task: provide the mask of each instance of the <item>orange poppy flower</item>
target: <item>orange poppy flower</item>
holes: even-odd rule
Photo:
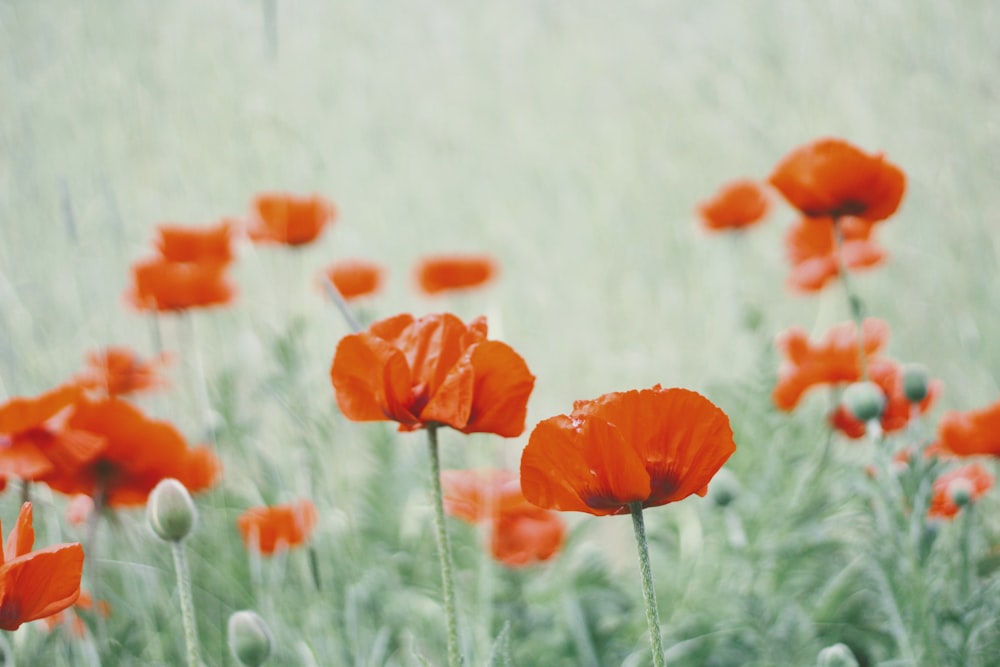
[[[323,277],[334,285],[345,300],[350,300],[377,292],[382,284],[385,272],[381,266],[375,263],[363,260],[344,260],[331,265],[323,273]]]
[[[205,307],[230,303],[235,298],[235,289],[225,276],[226,265],[218,262],[174,262],[158,257],[135,262],[131,267],[133,283],[125,298],[138,310],[179,311],[197,307]]]
[[[895,432],[905,429],[911,418],[911,404],[905,395],[902,368],[897,362],[882,358],[875,358],[870,361],[867,368],[869,380],[879,386],[887,400],[880,419],[883,432],[888,433]],[[832,426],[854,440],[863,437],[866,432],[866,425],[854,417],[845,406],[840,405],[831,416],[830,421]],[[938,379],[929,383],[927,396],[912,409],[918,414],[922,414],[929,410],[940,394],[943,385]]]
[[[196,263],[229,263],[233,258],[232,237],[234,221],[224,220],[216,225],[205,227],[195,227],[165,224],[157,227],[158,235],[156,242],[161,258],[171,262]]]
[[[307,542],[318,520],[318,514],[315,506],[311,501],[304,499],[295,503],[266,507],[257,507],[248,509],[237,518],[237,526],[247,548],[252,548],[264,555],[271,555],[278,550],[299,546]]]
[[[874,222],[888,218],[897,210],[905,189],[905,175],[900,168],[886,160],[881,154],[869,155],[845,141],[838,139],[821,139],[797,148],[780,162],[769,178],[770,183],[781,193],[790,204],[808,218],[837,218],[851,216]]]
[[[778,370],[778,380],[772,395],[775,405],[784,412],[793,410],[807,391],[817,385],[853,382],[860,380],[862,373],[857,335],[857,328],[853,322],[846,322],[833,326],[819,343],[810,342],[806,331],[800,327],[794,327],[780,334],[776,341],[776,347],[785,358]],[[869,317],[862,324],[862,335],[866,359],[878,353],[888,340],[889,328],[885,322]]]
[[[332,203],[318,195],[307,196],[303,197],[284,193],[266,193],[257,196],[254,201],[256,215],[248,231],[252,241],[278,243],[294,246],[307,244],[317,239],[327,224],[332,223],[335,219],[337,211]]]
[[[791,290],[802,292],[817,292],[839,275],[837,251],[833,224],[823,225],[804,217],[792,225],[785,236],[786,254],[793,268],[786,284]],[[845,217],[838,222],[844,238],[840,257],[847,268],[858,270],[875,267],[884,262],[887,253],[871,236],[873,224],[859,218]]]
[[[87,591],[81,591],[77,600],[71,607],[43,619],[46,626],[50,631],[61,625],[67,624],[75,637],[82,638],[86,635],[86,625],[77,613],[79,611],[91,612],[95,609],[104,618],[109,618],[111,611],[110,604],[105,600],[99,600],[95,606],[92,596]]]
[[[64,423],[65,411],[82,397],[82,388],[76,384],[65,384],[33,398],[15,397],[0,406],[0,478],[15,477],[27,480],[36,480],[63,466],[75,467],[93,459],[105,444],[100,437],[77,429],[67,428]]]
[[[532,432],[521,458],[521,484],[524,495],[531,502],[543,508],[606,515],[630,513],[629,504],[639,502],[644,507],[653,507],[681,500],[693,494],[705,496],[709,482],[736,449],[727,414],[699,394],[685,389],[664,389],[657,385],[650,389],[609,393],[592,400],[577,401],[571,414],[552,417],[539,423]]]
[[[711,231],[724,231],[741,230],[760,222],[770,210],[770,201],[763,187],[754,180],[742,179],[725,184],[709,199],[698,204],[697,211],[703,227]]]
[[[73,604],[79,598],[84,554],[80,543],[65,543],[33,551],[34,537],[31,502],[25,502],[22,506],[14,529],[9,535],[0,558],[0,630],[15,631],[21,624],[56,614]]]
[[[164,478],[176,478],[191,492],[203,490],[216,483],[221,471],[221,464],[213,452],[205,447],[189,448],[183,436],[168,422],[151,419],[133,405],[121,399],[110,398],[99,400],[82,400],[76,404],[66,423],[72,428],[102,436],[106,445],[94,459],[79,467],[64,467],[41,479],[53,489],[68,495],[85,494],[109,507],[137,506],[145,503],[150,492]]]
[[[459,290],[479,287],[493,279],[498,270],[496,261],[488,255],[438,255],[425,257],[418,262],[415,272],[419,288],[425,293],[430,295],[452,290]]]
[[[169,358],[167,354],[160,354],[155,360],[143,361],[130,348],[123,346],[110,346],[101,351],[87,353],[87,367],[77,378],[80,384],[86,388],[99,391],[108,397],[121,396],[164,386],[167,382],[158,374]]]
[[[545,510],[530,503],[523,496],[516,474],[510,471],[498,470],[479,471],[463,470],[443,471],[441,478],[444,495],[444,507],[449,514],[470,523],[489,521],[491,528],[490,551],[495,560],[510,567],[521,567],[548,560],[560,551],[565,535],[565,525],[556,513]]]
[[[938,440],[934,447],[935,452],[949,453],[959,456],[967,456],[988,455],[1000,457],[1000,400],[986,407],[966,412],[950,411],[943,414],[938,423]]]
[[[952,518],[957,515],[961,508],[954,500],[954,495],[959,489],[968,495],[970,504],[976,502],[994,486],[994,477],[979,464],[972,464],[951,471],[942,475],[936,479],[933,485],[933,494],[928,514],[931,518]]]
[[[346,336],[338,344],[331,370],[331,378],[339,407],[347,418],[356,421],[397,421],[401,431],[414,430],[430,425],[446,425],[464,433],[485,432],[513,438],[523,432],[527,404],[535,379],[522,358],[505,343],[487,340],[487,323],[483,316],[466,325],[458,317],[445,313],[414,319],[412,315],[402,314],[372,324],[368,331]]]

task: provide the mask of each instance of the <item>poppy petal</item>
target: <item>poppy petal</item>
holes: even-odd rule
[[[331,379],[335,390],[337,403],[346,418],[357,421],[372,421],[394,419],[405,424],[414,423],[418,418],[408,409],[411,402],[411,373],[403,353],[382,339],[372,335],[363,333],[345,336],[338,344],[331,370]]]
[[[471,356],[471,363],[475,370],[475,387],[472,414],[466,426],[460,429],[465,433],[482,432],[494,433],[504,437],[515,437],[523,434],[527,410],[527,403],[534,386],[535,379],[523,358],[507,344],[497,341],[483,341],[474,347]]]
[[[0,628],[13,631],[22,624],[54,614],[72,605],[79,597],[84,553],[80,544],[62,544],[29,553],[6,563],[2,571],[2,601],[0,605]]]

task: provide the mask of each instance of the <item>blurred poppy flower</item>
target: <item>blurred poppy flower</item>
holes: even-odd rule
[[[903,367],[892,359],[876,358],[869,362],[867,370],[869,380],[879,386],[887,400],[879,421],[885,434],[905,429],[911,418],[911,405],[905,394],[903,380]],[[865,424],[853,416],[844,405],[839,405],[830,418],[832,426],[854,440],[865,436],[866,430]],[[922,414],[929,410],[940,394],[943,384],[938,380],[929,382],[927,396],[912,408],[914,414]]]
[[[323,278],[333,283],[342,297],[347,301],[374,293],[380,289],[384,278],[385,271],[381,266],[373,262],[362,260],[344,260],[331,265],[323,273]]]
[[[95,604],[91,595],[87,592],[81,590],[79,597],[73,605],[51,616],[46,616],[43,620],[50,632],[62,624],[69,627],[73,635],[82,639],[86,634],[86,625],[77,612],[82,611],[90,613],[95,610],[104,618],[109,618],[111,611],[110,604],[104,600],[100,600]]]
[[[832,224],[822,225],[804,218],[791,225],[784,238],[787,256],[792,266],[792,270],[787,280],[787,287],[800,292],[817,292],[839,275],[839,270],[834,228]],[[839,221],[843,242],[841,250],[841,259],[847,268],[858,270],[872,268],[884,262],[887,253],[871,236],[873,224],[858,218],[845,217]]]
[[[938,439],[934,447],[934,452],[949,453],[959,456],[967,456],[988,455],[1000,457],[1000,400],[984,408],[964,412],[950,411],[943,414],[938,423]]]
[[[121,399],[110,398],[101,400],[80,400],[68,417],[67,425],[74,429],[90,432],[103,438],[106,445],[93,460],[79,467],[63,467],[42,478],[52,489],[68,495],[86,494],[102,506],[115,507],[137,506],[145,503],[150,492],[164,478],[175,478],[193,493],[205,489],[216,483],[221,471],[221,464],[212,451],[204,447],[189,448],[183,436],[168,422],[151,419],[133,405]]]
[[[778,370],[778,380],[772,395],[775,406],[784,411],[792,411],[810,388],[818,385],[854,382],[860,380],[862,372],[856,326],[852,321],[834,325],[819,343],[810,342],[807,332],[800,327],[794,327],[783,332],[777,337],[775,345],[784,358]],[[866,359],[878,353],[888,340],[889,330],[887,323],[877,319],[869,318],[862,323],[862,336]]]
[[[21,624],[56,614],[73,604],[79,598],[84,554],[80,543],[61,544],[33,551],[34,537],[31,502],[25,502],[22,506],[14,529],[8,537],[0,559],[0,630],[15,631]]]
[[[235,298],[235,289],[225,276],[226,265],[218,262],[172,262],[159,256],[134,263],[131,267],[133,282],[125,298],[138,310],[180,311],[192,308],[228,304]]]
[[[482,316],[467,325],[453,315],[445,313],[414,319],[412,315],[402,314],[372,324],[368,331],[346,336],[338,344],[331,370],[331,378],[339,407],[347,418],[356,421],[398,421],[402,431],[415,430],[430,425],[446,425],[464,433],[485,432],[513,438],[523,432],[527,404],[535,379],[522,358],[505,343],[487,340],[487,322]]]
[[[744,229],[760,222],[770,210],[770,201],[763,187],[755,181],[747,179],[741,179],[724,184],[711,198],[700,203],[697,208],[698,215],[704,228],[711,231],[731,231]]]
[[[931,518],[941,518],[950,519],[957,515],[963,505],[976,502],[993,487],[994,477],[979,464],[972,464],[951,471],[942,475],[936,479],[933,485],[933,494],[928,514]],[[963,496],[963,501],[960,505],[956,500],[958,496]]]
[[[768,180],[791,205],[808,218],[838,218],[851,216],[874,222],[886,219],[897,210],[905,189],[905,175],[901,169],[888,161],[880,154],[870,155],[843,140],[830,138],[818,140],[795,149],[778,164]]]
[[[122,396],[137,392],[162,387],[167,382],[160,374],[161,369],[167,362],[169,358],[167,354],[161,354],[155,359],[148,361],[141,360],[130,348],[123,346],[109,346],[103,350],[87,354],[87,366],[77,377],[78,382],[85,388],[98,391],[109,397]]]
[[[578,511],[598,515],[627,514],[631,503],[641,503],[642,507],[653,507],[681,500],[693,494],[705,496],[711,479],[736,449],[727,414],[696,392],[676,388],[664,389],[657,385],[650,389],[609,393],[592,400],[577,401],[571,414],[552,417],[539,423],[532,432],[521,458],[521,485],[525,498],[540,507],[565,511]]]
[[[565,535],[565,525],[556,513],[545,510],[530,503],[523,496],[517,476],[514,472],[502,470],[452,470],[442,472],[441,479],[444,492],[444,507],[449,514],[470,523],[489,522],[491,530],[490,548],[493,559],[510,567],[521,567],[548,560],[560,551]]]
[[[171,262],[194,263],[229,263],[233,258],[232,239],[234,220],[224,220],[213,226],[198,227],[164,224],[157,227],[158,235],[156,242],[161,258]]]
[[[267,507],[256,507],[246,510],[237,518],[237,527],[247,548],[251,548],[265,555],[271,555],[279,550],[303,545],[307,542],[318,520],[317,510],[311,501],[304,499],[294,503]]]
[[[65,427],[66,411],[82,397],[82,388],[74,383],[62,385],[33,398],[14,397],[0,406],[0,478],[15,477],[27,480],[36,480],[58,468],[79,466],[93,459],[104,446],[104,441],[98,436],[81,430]]]
[[[418,286],[425,294],[432,295],[447,291],[473,288],[481,286],[493,279],[498,270],[496,261],[488,255],[471,255],[455,254],[429,256],[422,259],[417,263],[415,273]]]
[[[283,193],[266,193],[257,196],[254,201],[255,217],[251,222],[248,233],[252,241],[278,243],[293,246],[308,244],[318,238],[324,228],[335,220],[337,210],[332,203],[318,195],[306,196],[299,196]]]

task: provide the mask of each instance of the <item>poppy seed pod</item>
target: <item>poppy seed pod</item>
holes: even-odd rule
[[[926,398],[929,392],[929,375],[927,370],[922,364],[907,364],[903,370],[903,382],[904,394],[908,401],[912,403],[920,403]]]
[[[166,541],[176,542],[181,540],[189,534],[197,517],[197,511],[193,501],[186,487],[176,479],[168,478],[160,481],[150,494],[147,506],[148,520],[154,532],[162,539]]]
[[[858,667],[858,663],[856,658],[850,648],[846,645],[842,643],[838,643],[823,649],[819,654],[817,660],[817,667]]]
[[[263,664],[270,655],[272,646],[272,638],[269,628],[261,616],[251,610],[242,610],[234,613],[229,617],[227,637],[230,649],[235,658],[243,665],[247,667],[256,667]]]
[[[975,489],[973,482],[965,477],[958,477],[949,483],[947,489],[948,498],[958,507],[964,507],[971,503]]]
[[[879,418],[882,414],[886,404],[886,396],[879,386],[872,382],[857,382],[848,386],[844,391],[841,401],[848,411],[858,420],[866,423]]]

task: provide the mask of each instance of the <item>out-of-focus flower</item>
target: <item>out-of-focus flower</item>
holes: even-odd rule
[[[77,377],[79,383],[88,389],[96,390],[108,397],[122,396],[137,392],[149,390],[165,386],[167,381],[159,374],[169,360],[169,356],[163,353],[154,359],[147,361],[142,360],[133,350],[124,346],[110,346],[100,351],[87,353],[87,366]]]
[[[943,414],[938,423],[938,439],[933,451],[961,456],[991,455],[1000,458],[1000,400],[981,409],[962,412],[956,411],[949,411]]]
[[[105,618],[109,617],[111,613],[111,605],[105,600],[100,600],[95,604],[91,595],[82,589],[76,602],[70,607],[42,619],[50,632],[60,626],[67,626],[75,637],[82,638],[86,635],[86,626],[78,611],[88,612],[96,611],[99,615]]]
[[[856,325],[852,321],[833,326],[819,343],[811,343],[806,331],[800,327],[794,327],[783,332],[776,338],[776,346],[784,358],[778,370],[778,380],[772,395],[775,404],[780,410],[789,411],[795,408],[805,393],[813,386],[854,382],[860,380],[862,371]],[[869,317],[862,324],[862,339],[866,359],[877,354],[888,341],[889,327],[885,322]]]
[[[246,510],[237,518],[237,526],[246,547],[265,555],[271,555],[279,550],[303,545],[307,542],[318,520],[318,513],[313,503],[305,498],[294,503],[265,507],[256,507]]]
[[[364,260],[344,260],[331,265],[323,271],[323,279],[331,281],[344,300],[350,300],[375,293],[380,289],[384,279],[385,271],[379,264]]]
[[[441,479],[444,495],[444,507],[449,514],[470,523],[489,522],[491,530],[490,551],[494,559],[510,567],[521,567],[548,560],[559,552],[565,536],[565,526],[558,514],[538,507],[528,502],[522,494],[516,473],[503,470],[452,470],[442,472]]]
[[[741,179],[724,184],[712,197],[700,203],[696,209],[702,225],[705,229],[712,231],[732,231],[745,229],[762,221],[770,209],[770,201],[765,190],[758,182],[747,179]]]
[[[278,243],[293,246],[305,245],[317,239],[327,225],[334,222],[337,212],[333,203],[318,195],[301,196],[285,193],[265,193],[257,196],[254,201],[255,216],[247,232],[252,240],[258,242]]]
[[[981,497],[993,487],[994,477],[980,465],[975,463],[951,471],[942,475],[936,479],[933,485],[933,495],[928,513],[930,517],[950,519],[957,515],[963,505],[977,502]],[[955,502],[959,499],[963,502]]]
[[[224,220],[215,225],[199,227],[165,224],[157,226],[158,236],[156,244],[161,257],[169,262],[192,263],[229,263],[233,258],[232,240],[234,221]]]
[[[577,401],[571,414],[556,416],[542,421],[535,427],[523,452],[521,463],[521,485],[525,498],[543,508],[603,515],[630,513],[630,504],[639,503],[645,508],[676,502],[693,494],[706,495],[709,482],[736,449],[728,416],[699,393],[679,388],[664,389],[657,385],[650,389],[608,393],[592,400]]]
[[[92,460],[81,466],[63,466],[42,478],[52,489],[68,495],[86,494],[104,507],[121,507],[143,505],[154,487],[163,479],[176,478],[191,492],[205,490],[216,482],[221,472],[221,463],[212,451],[205,447],[189,448],[181,433],[170,423],[149,418],[136,407],[121,399],[112,398],[100,400],[81,400],[75,406],[67,421],[68,426],[100,436],[106,445]]]
[[[887,402],[879,420],[884,433],[896,432],[904,429],[908,424],[912,414],[922,414],[929,410],[941,392],[943,385],[938,379],[927,383],[928,389],[923,400],[913,405],[905,395],[904,386],[903,367],[893,360],[882,358],[874,358],[869,363],[867,368],[868,378],[880,388],[886,397]],[[856,439],[865,436],[865,425],[854,417],[841,404],[830,417],[832,426],[851,438]]]
[[[803,217],[791,226],[785,236],[786,253],[792,268],[786,283],[790,289],[800,292],[817,292],[838,276],[840,272],[833,224],[825,225]],[[859,218],[844,217],[838,222],[844,240],[841,250],[841,260],[848,269],[858,270],[872,268],[883,263],[888,253],[871,237],[873,224]]]
[[[897,210],[905,189],[905,175],[901,169],[888,161],[880,154],[870,155],[841,139],[826,138],[818,140],[795,149],[778,164],[769,180],[791,205],[808,218],[839,218],[851,216],[874,222],[886,219]]]
[[[445,313],[414,319],[412,315],[402,314],[372,324],[368,331],[346,336],[338,344],[331,370],[331,378],[339,407],[347,418],[356,421],[398,421],[400,430],[414,430],[433,425],[446,425],[464,433],[485,432],[513,438],[523,432],[528,399],[534,385],[534,378],[523,359],[506,343],[488,340],[486,319],[481,317],[467,325],[453,315]]]
[[[31,502],[25,502],[21,509],[14,529],[8,537],[0,561],[0,630],[15,631],[21,624],[56,614],[73,604],[79,597],[84,555],[82,547],[79,543],[60,544],[33,551],[34,537]]]
[[[226,276],[226,264],[217,262],[172,262],[159,256],[135,262],[131,267],[133,282],[126,294],[127,301],[139,310],[170,311],[180,311],[194,308],[228,304],[235,298],[236,290]]]
[[[429,295],[456,290],[462,290],[479,287],[491,281],[498,271],[497,262],[491,256],[480,254],[454,254],[450,255],[437,255],[424,257],[417,263],[415,273],[417,284],[421,291]]]

